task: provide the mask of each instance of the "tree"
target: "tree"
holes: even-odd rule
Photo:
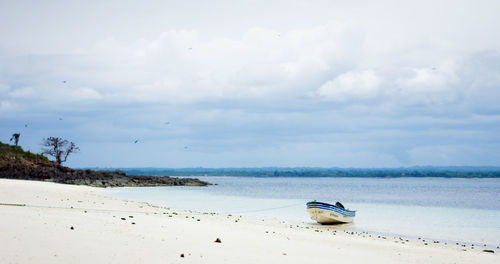
[[[66,161],[69,154],[78,152],[80,149],[72,142],[68,142],[68,141],[58,137],[51,137],[44,139],[43,146],[48,147],[42,149],[42,154],[47,154],[54,157],[59,165],[60,164]]]
[[[11,138],[10,141],[13,141],[13,139],[16,146],[17,146],[19,141],[20,135],[20,133],[14,133]]]

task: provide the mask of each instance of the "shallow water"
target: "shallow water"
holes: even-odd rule
[[[361,231],[371,231],[406,236],[500,245],[500,179],[454,179],[432,178],[265,178],[243,177],[199,177],[216,185],[205,187],[162,187],[122,188],[110,189],[109,194],[114,197],[149,202],[169,207],[205,212],[212,212],[254,216],[252,217],[287,219],[314,223],[309,217],[305,208],[305,202],[313,200],[331,202],[340,201],[348,208],[357,211],[355,222],[349,227]]]

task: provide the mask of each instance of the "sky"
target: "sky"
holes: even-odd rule
[[[258,0],[182,1],[126,0],[66,1],[62,0],[18,1],[0,0],[0,141],[8,143],[13,133],[21,133],[19,143],[24,149],[40,153],[44,137],[60,137],[76,143],[81,152],[70,155],[65,165],[73,167],[309,167],[351,167],[364,168],[426,166],[500,166],[500,1],[473,0],[365,1],[356,0],[264,1]]]

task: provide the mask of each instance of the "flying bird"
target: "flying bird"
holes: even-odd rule
[[[62,83],[66,83],[68,81],[63,80],[65,81],[62,81]]]
[[[138,143],[140,141],[138,139],[134,141],[134,144]]]
[[[165,125],[169,125],[171,123],[169,122],[165,122]]]
[[[59,120],[63,120],[60,116],[59,119]]]

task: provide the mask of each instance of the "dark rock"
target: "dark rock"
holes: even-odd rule
[[[180,254],[180,257],[183,258],[184,258],[184,254]]]
[[[121,220],[126,220],[126,218],[121,218]]]
[[[213,242],[217,243],[221,243],[221,239],[219,238],[218,238]]]
[[[494,250],[484,249],[483,252],[492,253],[494,253]]]
[[[72,226],[69,228],[72,230],[74,230],[74,227]]]
[[[147,186],[175,186],[179,185],[192,186],[205,186],[211,184],[200,180],[192,178],[177,178],[166,176],[147,176],[127,175],[122,171],[96,171],[88,169],[83,170],[73,169],[59,165],[55,162],[40,158],[26,158],[21,154],[26,152],[16,148],[17,152],[13,151],[11,146],[6,144],[0,143],[0,178],[31,180],[55,182],[59,183],[81,185],[87,185],[97,187],[123,187],[128,186],[132,187]]]

